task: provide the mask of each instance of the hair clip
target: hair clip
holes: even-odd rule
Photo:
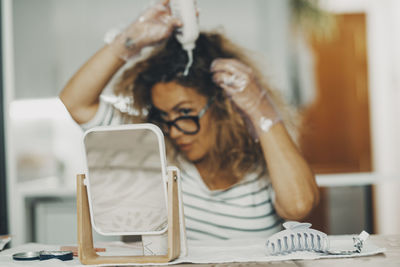
[[[285,230],[279,232],[275,234],[268,239],[266,243],[267,253],[271,255],[281,254],[285,254],[297,251],[327,251],[329,248],[329,243],[327,235],[324,233],[310,228],[312,224],[308,223],[302,223],[291,221],[283,223]]]
[[[358,236],[353,238],[353,243],[354,249],[350,250],[331,250],[328,236],[324,233],[311,228],[311,223],[302,223],[291,221],[283,223],[285,230],[279,232],[273,235],[267,240],[266,245],[267,254],[270,255],[287,254],[298,251],[308,251],[332,255],[348,255],[361,252],[363,245],[369,234],[364,231]]]

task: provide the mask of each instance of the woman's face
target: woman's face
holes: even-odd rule
[[[155,107],[160,111],[162,119],[169,121],[176,119],[178,117],[187,115],[190,116],[194,116],[198,115],[199,111],[204,108],[208,100],[206,97],[196,92],[194,89],[180,85],[175,82],[168,82],[166,83],[160,82],[153,87],[151,92],[152,102]],[[193,135],[189,135],[182,132],[172,125],[168,133],[170,138],[178,148],[190,161],[195,162],[201,161],[210,150],[212,145],[210,112],[206,111],[199,121],[200,127],[200,131]]]

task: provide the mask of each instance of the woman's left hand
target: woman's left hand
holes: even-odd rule
[[[267,132],[276,122],[280,121],[280,117],[267,91],[261,87],[252,69],[247,66],[238,60],[234,59],[215,59],[211,65],[211,72],[213,72],[213,81],[219,86],[224,89],[227,94],[231,97],[233,102],[250,118],[254,126],[262,131]]]

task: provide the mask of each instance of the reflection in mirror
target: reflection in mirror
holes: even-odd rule
[[[151,129],[116,129],[112,130],[108,127],[101,127],[87,133],[84,139],[87,161],[89,183],[88,188],[88,194],[91,211],[92,223],[97,232],[106,235],[125,235],[142,234],[148,232],[162,232],[166,230],[167,222],[166,186],[163,180],[163,162],[161,156],[164,151],[160,151],[158,136]]]

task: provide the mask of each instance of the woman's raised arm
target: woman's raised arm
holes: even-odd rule
[[[319,193],[313,172],[310,167],[293,142],[281,120],[280,117],[268,95],[267,91],[261,88],[252,70],[237,60],[233,59],[217,59],[212,63],[211,70],[214,74],[213,79],[220,86],[230,95],[233,101],[251,120],[257,132],[269,172],[272,185],[274,189],[276,197],[275,206],[276,210],[281,217],[291,220],[299,220],[305,217],[319,201]]]
[[[84,123],[90,120],[95,114],[98,108],[100,94],[116,72],[124,65],[125,61],[139,54],[142,48],[160,43],[171,35],[175,27],[181,26],[181,22],[177,19],[172,17],[169,5],[169,0],[163,0],[148,9],[131,24],[120,34],[119,34],[111,44],[104,47],[97,52],[77,71],[69,81],[60,94],[60,98],[75,121],[79,123]]]
[[[111,46],[105,46],[94,55],[78,70],[68,82],[60,94],[60,98],[69,112],[71,116],[77,123],[81,124],[90,120],[95,114],[98,108],[99,100],[99,96],[107,84],[120,67],[124,65],[125,61],[122,59],[116,56]]]

